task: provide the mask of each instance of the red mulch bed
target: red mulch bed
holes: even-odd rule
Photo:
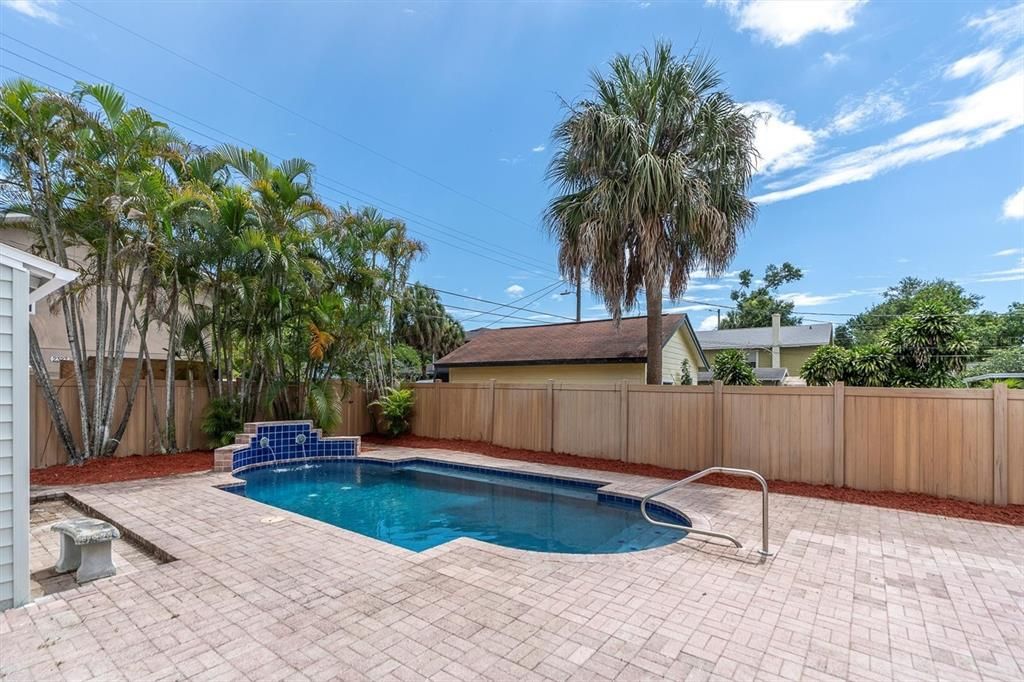
[[[116,482],[161,477],[176,474],[188,473],[211,470],[213,466],[213,451],[191,451],[180,453],[161,455],[135,455],[124,457],[112,457],[93,459],[80,466],[60,465],[31,471],[30,478],[32,485],[72,485]]]
[[[769,481],[770,492],[853,503],[1019,526],[1024,526],[1024,505],[995,506],[935,497],[917,493],[887,492],[872,492],[822,485],[780,481]],[[413,436],[388,439],[375,435],[363,436],[363,442],[415,448],[437,448],[476,453],[496,457],[538,463],[639,475],[678,480],[694,472],[663,467],[563,454],[508,448],[481,442],[435,439]],[[704,483],[740,489],[760,489],[759,483],[750,479],[713,473],[700,481]]]

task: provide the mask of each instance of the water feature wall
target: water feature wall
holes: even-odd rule
[[[360,449],[360,438],[345,436],[326,437],[308,421],[271,421],[246,423],[243,433],[237,434],[235,443],[215,450],[214,471],[237,471],[251,467],[313,459],[330,459],[358,456]]]

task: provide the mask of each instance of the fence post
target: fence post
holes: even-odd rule
[[[550,453],[554,451],[554,381],[549,379],[546,386],[548,419],[547,422],[547,449]]]
[[[490,406],[489,411],[489,418],[487,438],[487,442],[493,444],[494,440],[494,433],[495,429],[494,425],[495,419],[495,388],[496,380],[494,379],[490,379],[488,387],[488,401]]]
[[[1006,505],[1008,498],[1007,458],[1008,442],[1008,386],[1004,383],[994,383],[992,387],[993,408],[993,500],[995,505]]]
[[[723,382],[720,380],[713,380],[713,407],[712,411],[713,445],[713,462],[714,466],[723,466],[724,456],[723,450],[724,446],[724,436],[723,432],[724,426],[724,417],[723,410],[724,406],[723,393]]]
[[[628,396],[629,385],[624,379],[620,384],[620,406],[619,415],[620,427],[619,431],[620,435],[620,456],[622,461],[629,462],[629,427],[628,410],[629,394]]]
[[[842,488],[845,484],[845,387],[844,382],[838,381],[833,384],[833,486]]]
[[[441,382],[435,379],[432,386],[432,394],[434,414],[432,434],[432,437],[440,439],[441,404],[440,390]]]

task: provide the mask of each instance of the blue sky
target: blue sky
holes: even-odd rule
[[[558,316],[573,315],[573,296],[559,296],[554,246],[539,224],[551,191],[545,179],[552,128],[564,114],[562,103],[588,94],[588,73],[619,52],[636,52],[662,37],[682,52],[692,47],[715,56],[733,97],[764,114],[757,138],[763,161],[752,192],[760,206],[758,220],[742,243],[731,272],[789,260],[805,270],[805,278],[785,289],[808,320],[839,321],[828,313],[856,313],[878,299],[879,291],[906,275],[957,279],[997,311],[1024,297],[1024,5],[1008,3],[762,2],[484,3],[75,3],[34,0],[4,0],[0,9],[0,77],[24,74],[65,90],[74,79],[107,80],[138,94],[128,96],[203,144],[243,141],[281,157],[302,156],[317,164],[320,192],[332,203],[374,204],[404,219],[431,250],[414,275],[431,286]],[[734,275],[717,280],[695,277],[684,301],[666,302],[666,308],[688,311],[696,326],[713,327],[715,305],[727,305]],[[467,321],[467,327],[523,323],[491,314]],[[445,295],[448,304],[487,311],[496,306]],[[605,317],[600,301],[584,296],[584,317]],[[517,318],[557,321],[562,318],[506,309]]]

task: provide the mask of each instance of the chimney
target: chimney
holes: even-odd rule
[[[772,315],[772,336],[771,359],[771,368],[780,368],[780,338],[781,316],[777,312]]]

